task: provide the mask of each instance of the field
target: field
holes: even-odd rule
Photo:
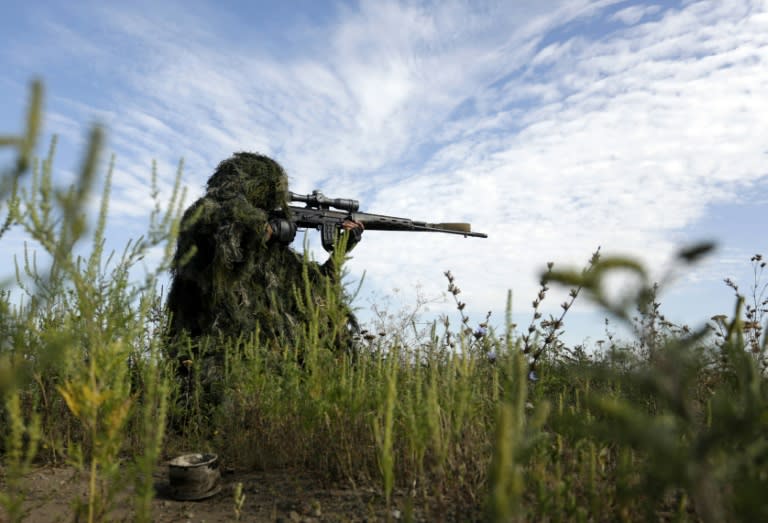
[[[0,233],[19,227],[53,262],[43,270],[30,254],[17,269],[24,302],[13,303],[8,292],[0,298],[0,521],[277,521],[768,521],[768,395],[765,327],[768,297],[760,254],[750,259],[756,279],[744,290],[731,281],[735,301],[699,331],[666,322],[657,299],[659,289],[635,260],[596,253],[584,268],[562,270],[550,264],[544,272],[528,326],[507,325],[499,331],[468,321],[455,277],[446,272],[448,294],[456,300],[456,314],[416,333],[397,317],[360,331],[355,352],[340,351],[317,324],[303,326],[300,358],[295,347],[267,350],[254,339],[219,340],[218,348],[227,356],[212,390],[203,360],[186,362],[190,377],[182,382],[167,355],[163,334],[168,317],[156,280],[168,267],[181,212],[179,182],[169,202],[158,202],[154,173],[150,193],[158,204],[146,235],[130,243],[120,256],[103,252],[111,170],[107,174],[99,212],[92,223],[80,211],[93,189],[103,133],[94,128],[77,185],[68,190],[53,186],[55,141],[45,159],[32,160],[39,126],[41,86],[34,87],[27,131],[0,142],[15,149],[19,159],[3,173],[0,209],[7,217]],[[196,503],[172,501],[164,494],[166,461],[191,450],[217,453],[224,469],[224,490],[214,498]],[[561,340],[568,311],[576,299],[592,300],[637,335],[632,341],[610,338],[603,348],[567,347]],[[603,283],[616,271],[632,272],[639,283],[626,300],[607,298]],[[150,249],[163,247],[166,259],[144,281],[132,282],[131,269]],[[568,287],[571,298],[556,316],[540,313],[551,285]],[[688,267],[712,247],[701,245],[680,249],[678,264]],[[93,246],[87,259],[74,257],[72,246],[87,241]]]

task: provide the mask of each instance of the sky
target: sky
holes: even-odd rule
[[[4,2],[0,19],[0,134],[21,128],[30,80],[41,78],[47,91],[41,155],[53,134],[58,137],[55,181],[65,185],[77,170],[89,127],[98,122],[107,129],[107,155],[116,155],[107,246],[120,252],[128,240],[143,234],[152,204],[148,191],[152,162],[156,160],[161,194],[167,197],[181,159],[188,204],[200,195],[216,164],[238,150],[261,152],[279,161],[289,174],[291,191],[359,199],[361,211],[435,222],[465,220],[489,239],[422,233],[366,232],[348,264],[350,282],[364,281],[355,303],[362,318],[374,317],[373,304],[395,314],[419,309],[422,323],[446,313],[453,322],[460,320],[442,273],[452,271],[473,324],[491,311],[492,325],[503,326],[508,289],[512,292],[512,320],[523,328],[529,323],[541,272],[551,260],[556,268],[583,267],[594,251],[638,257],[659,277],[671,268],[677,249],[701,240],[717,241],[718,249],[694,268],[681,269],[661,293],[662,312],[673,321],[699,327],[712,315],[733,311],[733,294],[722,281],[729,276],[746,291],[753,282],[750,256],[768,251],[764,224],[768,209],[768,2],[764,0],[616,1],[611,0],[469,1],[146,1]],[[565,317],[566,341],[572,344],[604,338],[603,314],[581,298]],[[21,252],[25,235],[15,229],[1,239],[0,275],[13,273],[13,255]],[[557,314],[568,289],[551,289],[543,311]],[[324,260],[315,232],[309,232],[314,257]],[[144,261],[149,270],[160,249]]]

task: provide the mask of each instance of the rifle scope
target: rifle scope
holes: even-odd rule
[[[358,211],[359,207],[359,202],[353,199],[329,198],[324,195],[318,190],[314,190],[310,195],[301,195],[293,192],[289,192],[289,196],[291,201],[306,203],[308,208],[328,209],[332,207],[341,210],[352,212]]]

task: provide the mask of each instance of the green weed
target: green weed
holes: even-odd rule
[[[338,346],[345,335],[349,283],[343,277],[344,255],[336,254],[337,279],[329,279],[322,300],[311,299],[308,277],[294,292],[308,323],[298,327],[297,343],[263,347],[256,337],[210,340],[197,361],[187,360],[188,378],[178,379],[164,338],[168,317],[156,282],[171,256],[182,208],[181,165],[172,199],[161,206],[153,168],[150,195],[156,203],[147,235],[129,243],[119,256],[104,251],[112,166],[106,172],[98,215],[92,224],[82,210],[96,184],[102,132],[94,128],[76,184],[68,189],[54,186],[55,139],[44,160],[34,160],[43,88],[35,84],[25,132],[0,140],[0,144],[16,148],[18,159],[3,173],[1,234],[16,226],[29,237],[30,247],[16,264],[21,303],[12,303],[9,292],[0,293],[0,394],[2,398],[0,503],[8,520],[21,521],[25,514],[24,477],[36,463],[73,464],[87,478],[88,494],[75,500],[72,517],[105,522],[124,490],[125,470],[133,476],[133,518],[152,521],[153,473],[164,457],[184,448],[216,452],[229,468],[308,471],[328,483],[375,490],[388,519],[398,512],[410,520],[481,521],[752,521],[768,519],[762,497],[768,486],[768,387],[766,383],[766,285],[760,281],[765,263],[759,254],[752,258],[755,280],[745,293],[732,281],[737,306],[697,329],[674,325],[663,316],[660,297],[668,280],[650,281],[646,269],[636,260],[595,252],[585,268],[561,270],[550,263],[543,272],[530,323],[520,333],[511,321],[511,294],[505,322],[497,333],[490,314],[477,326],[470,324],[455,276],[445,272],[459,321],[447,317],[417,329],[422,298],[413,311],[390,315],[379,303],[374,322],[358,332],[355,348]],[[630,341],[617,340],[607,324],[607,346],[569,347],[562,339],[568,312],[578,298],[591,300],[635,335]],[[149,248],[163,248],[166,260],[140,282],[132,279],[131,270]],[[617,271],[634,275],[637,286],[618,298],[606,292],[608,278]],[[544,316],[544,303],[551,285],[564,285],[571,293],[557,314]],[[712,248],[708,243],[681,251],[677,263],[684,268]],[[223,352],[223,366],[211,375],[203,362],[206,349]],[[234,495],[235,518],[247,519],[242,491]],[[85,240],[91,245],[84,259],[73,254]]]

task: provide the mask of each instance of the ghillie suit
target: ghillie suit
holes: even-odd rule
[[[344,350],[351,346],[350,325],[354,324],[353,316],[345,304],[334,256],[322,265],[309,261],[269,234],[269,212],[279,209],[288,212],[288,183],[286,174],[278,163],[263,155],[241,152],[220,163],[208,181],[206,194],[187,209],[183,217],[172,267],[172,283],[168,298],[168,307],[171,314],[169,336],[171,356],[190,363],[203,351],[218,360],[222,355],[216,347],[236,339],[248,341],[251,337],[265,350],[295,350],[300,358],[307,336],[307,328],[314,314],[315,321],[331,349]]]

